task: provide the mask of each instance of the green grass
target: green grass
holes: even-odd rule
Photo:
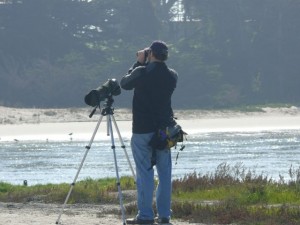
[[[13,185],[5,183],[0,183],[0,201],[7,202],[22,202],[39,201],[47,203],[63,203],[70,189],[70,184],[52,184],[29,186]],[[116,180],[111,178],[97,180],[88,179],[81,181],[77,182],[74,187],[71,195],[69,199],[69,203],[102,203],[117,202],[117,199],[109,193],[117,191]],[[135,189],[134,179],[127,177],[122,177],[121,179],[122,189]]]
[[[208,189],[201,190],[200,188],[191,192],[188,192],[179,190],[175,190],[173,196],[173,200],[184,201],[201,201],[212,200],[210,201],[219,200],[225,200],[229,198],[234,198],[240,202],[240,204],[248,205],[255,204],[261,204],[265,203],[270,204],[300,204],[300,192],[291,187],[289,187],[286,185],[279,185],[275,184],[261,185],[253,184],[235,184],[228,186],[215,186]]]
[[[219,224],[268,225],[293,225],[300,224],[300,169],[291,167],[289,171],[290,179],[288,182],[281,181],[275,181],[263,175],[258,175],[251,171],[244,168],[242,164],[238,164],[232,167],[224,163],[218,166],[215,172],[203,175],[194,173],[173,181],[172,209],[175,217],[187,220],[197,223]],[[21,186],[4,183],[0,183],[0,201],[5,202],[34,202],[55,203],[62,204],[70,188],[70,184],[60,184],[56,185],[52,184],[29,186]],[[117,193],[116,178],[95,180],[87,179],[76,183],[70,198],[69,203],[87,203],[94,204],[113,203],[118,204],[118,199],[117,195],[111,193]],[[129,177],[121,177],[121,186],[122,190],[134,190],[135,186],[133,178]],[[136,214],[136,203],[131,203],[126,205],[126,215]]]

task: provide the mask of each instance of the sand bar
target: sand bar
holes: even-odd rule
[[[0,141],[16,139],[31,139],[50,138],[58,135],[67,137],[71,134],[78,137],[76,138],[91,136],[93,133],[100,117],[100,112],[89,119],[90,108],[48,109],[23,109],[9,108],[0,106]],[[294,106],[286,108],[265,108],[261,111],[257,112],[218,111],[198,110],[175,110],[175,116],[179,117],[178,122],[188,134],[207,132],[245,131],[273,130],[292,129],[300,129],[300,109]],[[122,136],[130,137],[131,131],[131,113],[130,109],[116,109],[114,115],[117,125]],[[96,133],[103,134],[107,134],[107,128],[106,117],[103,117],[101,121],[100,126]]]
[[[192,134],[204,132],[214,132],[249,131],[274,130],[300,129],[300,116],[240,116],[242,117],[224,118],[206,118],[187,120],[178,120],[178,122],[188,134]],[[44,123],[34,124],[30,123],[18,124],[12,124],[0,125],[0,137],[2,141],[8,141],[14,139],[22,139],[26,140],[35,139],[45,139],[57,136],[68,138],[70,133],[75,137],[84,139],[88,136],[91,136],[96,129],[97,121],[91,122],[70,122],[48,123]],[[131,132],[131,121],[117,121],[117,125],[121,134],[121,136],[126,137],[130,136]],[[107,124],[105,119],[100,124],[97,134],[106,136],[107,130]],[[114,131],[115,127],[113,127]]]

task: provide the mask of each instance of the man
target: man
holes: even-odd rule
[[[163,41],[154,41],[149,48],[144,49],[137,52],[137,61],[124,77],[121,80],[120,84],[123,89],[128,90],[134,89],[133,104],[132,108],[133,118],[131,145],[133,155],[136,166],[137,184],[137,201],[138,213],[135,218],[127,220],[127,224],[150,224],[154,222],[154,213],[152,208],[152,204],[154,188],[154,175],[153,164],[157,165],[156,166],[159,182],[156,191],[156,205],[158,213],[158,223],[169,223],[171,212],[171,174],[172,166],[170,149],[166,148],[162,150],[154,149],[148,144],[159,128],[164,128],[174,122],[173,117],[173,111],[171,105],[171,97],[176,86],[178,76],[176,72],[168,67],[165,63],[168,57],[168,47]],[[153,161],[153,155],[155,155],[155,164]]]

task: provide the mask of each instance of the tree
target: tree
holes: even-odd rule
[[[299,47],[298,43],[300,15],[299,14],[300,4],[299,0],[254,0],[248,1],[232,0],[228,1],[210,0],[126,0],[122,1],[116,0],[2,0],[0,6],[0,104],[19,106],[65,107],[82,105],[85,92],[102,84],[109,78],[120,78],[134,61],[136,51],[147,46],[155,39],[164,39],[169,45],[170,58],[167,63],[179,72],[179,81],[175,96],[174,106],[184,108],[197,107],[227,107],[241,104],[277,102],[299,102]],[[123,93],[120,97],[120,107],[129,106],[128,93]]]

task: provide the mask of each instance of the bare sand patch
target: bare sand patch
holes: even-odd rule
[[[0,224],[11,225],[52,225],[56,224],[60,210],[61,210],[61,205],[52,204],[34,203],[0,203]],[[120,209],[118,205],[102,205],[80,204],[75,204],[73,205],[68,205],[66,209],[62,215],[60,220],[60,224],[65,225],[72,225],[76,224],[85,225],[102,225],[123,224],[121,213],[113,213],[111,211],[115,210],[116,212]],[[183,221],[176,220],[172,221],[172,225],[180,225],[189,224],[189,221]]]

